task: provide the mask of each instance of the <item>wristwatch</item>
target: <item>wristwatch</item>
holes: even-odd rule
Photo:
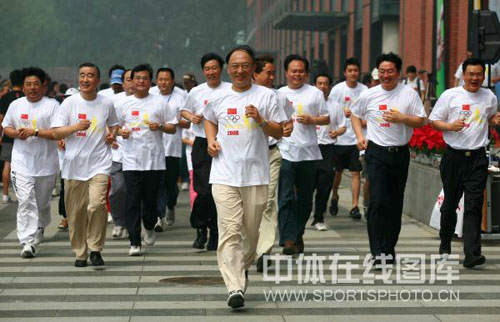
[[[34,136],[37,137],[38,137],[39,133],[39,129],[35,129]]]
[[[261,128],[266,127],[268,125],[268,121],[265,119],[263,119],[263,120],[259,125]]]
[[[159,129],[162,130],[163,130],[164,124],[162,123],[160,124],[159,125]]]

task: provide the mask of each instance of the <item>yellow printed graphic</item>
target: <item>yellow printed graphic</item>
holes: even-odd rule
[[[32,121],[32,126],[33,130],[36,130],[37,126],[37,121],[38,120],[34,119]]]
[[[245,116],[247,115],[243,115],[243,119],[244,127],[248,128],[249,129],[251,128],[250,123],[250,119]]]
[[[90,128],[92,132],[94,132],[97,126],[97,121],[96,116],[93,116],[91,123],[91,124]]]
[[[144,113],[143,120],[144,118],[143,122],[144,124],[149,125],[149,117],[147,113]]]
[[[297,114],[300,116],[304,115],[303,114],[303,104],[301,103],[299,103],[297,109]]]

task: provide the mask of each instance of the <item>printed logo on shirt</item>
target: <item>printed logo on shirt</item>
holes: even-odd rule
[[[464,104],[462,105],[462,109],[460,112],[460,119],[464,121],[465,122],[465,126],[466,128],[470,127],[471,123],[476,122],[480,124],[484,122],[484,119],[481,114],[481,110],[480,107],[476,107],[472,109],[470,104]]]
[[[25,128],[30,126],[29,115],[27,114],[21,114],[20,119],[21,127]]]
[[[205,107],[208,103],[209,101],[208,100],[204,100],[203,103],[203,107]]]
[[[387,112],[387,106],[386,104],[382,104],[378,106],[378,111],[376,111],[377,117],[376,115],[376,120],[379,124],[380,127],[390,127],[391,125],[390,123],[386,121],[384,117],[386,112]]]
[[[85,131],[78,131],[74,134],[78,137],[85,137],[87,136],[87,132]],[[83,113],[78,113],[78,120],[85,120],[87,119],[87,115]]]

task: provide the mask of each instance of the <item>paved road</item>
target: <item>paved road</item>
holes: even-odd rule
[[[126,239],[114,240],[109,235],[103,255],[107,265],[103,270],[73,267],[74,258],[68,243],[68,232],[55,229],[58,222],[57,209],[53,207],[53,220],[35,259],[22,260],[14,229],[15,205],[0,205],[0,321],[248,321],[302,321],[309,319],[316,321],[385,321],[389,319],[396,321],[500,321],[500,243],[488,240],[483,249],[488,263],[481,269],[465,270],[460,266],[453,266],[459,279],[448,286],[444,281],[430,282],[430,255],[435,253],[439,242],[435,231],[405,216],[397,252],[401,257],[406,253],[426,255],[425,278],[424,284],[398,283],[394,270],[384,284],[383,278],[384,271],[375,271],[375,277],[367,275],[362,262],[368,251],[365,221],[351,221],[347,216],[350,193],[345,187],[349,184],[346,180],[340,192],[343,206],[338,217],[327,216],[326,223],[332,228],[324,233],[308,229],[305,236],[306,257],[315,253],[326,258],[323,268],[325,283],[312,284],[312,279],[299,285],[299,271],[305,280],[306,264],[301,269],[293,262],[290,281],[282,281],[279,285],[272,281],[266,281],[253,269],[250,273],[250,286],[247,292],[245,310],[231,311],[226,305],[226,289],[221,283],[214,252],[198,251],[190,248],[195,232],[189,227],[187,193],[181,193],[177,219],[174,226],[160,235],[156,245],[147,249],[146,255],[139,257],[127,257],[129,245]],[[344,284],[332,284],[331,261],[328,257],[335,253],[360,257],[352,259],[352,278],[361,278],[358,282],[351,280]],[[266,299],[270,291],[300,291],[304,299]],[[460,254],[461,241],[454,241],[453,250]],[[367,298],[368,291],[380,293],[376,298]],[[287,269],[282,265],[279,276],[286,277]],[[339,277],[345,277],[345,270],[339,270]],[[408,294],[421,294],[408,299]],[[270,275],[276,272],[271,268]]]

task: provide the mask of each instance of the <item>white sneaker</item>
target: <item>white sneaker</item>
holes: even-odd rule
[[[24,258],[31,258],[35,257],[35,248],[33,245],[29,244],[25,244],[21,252],[21,257]]]
[[[52,192],[52,197],[56,197],[59,196],[59,193],[57,189],[55,187]]]
[[[112,214],[108,212],[107,222],[108,224],[113,223],[113,219],[111,215]]]
[[[36,232],[34,238],[33,244],[35,245],[39,245],[43,240],[44,232],[44,228],[41,228],[39,227]]]
[[[126,231],[125,227],[119,226],[114,226],[112,233],[112,237],[117,238],[127,237],[126,236]]]
[[[139,246],[131,246],[129,252],[129,256],[140,256],[142,253],[141,247]]]
[[[156,224],[155,223],[154,231],[159,232],[163,232],[165,229],[167,225],[165,218],[158,218],[158,220]]]
[[[328,227],[322,222],[318,222],[313,226],[317,229],[315,230],[322,231],[327,231],[328,229]]]
[[[229,293],[227,301],[228,306],[229,306],[234,309],[240,308],[244,306],[244,295],[242,291],[243,290],[236,290],[229,292]]]
[[[175,220],[175,209],[168,209],[166,217],[166,220],[167,226],[172,226],[174,224]]]
[[[9,195],[3,195],[2,199],[2,203],[7,204],[7,203],[11,203],[12,201]]]
[[[156,240],[156,235],[154,230],[145,230],[144,240],[147,246],[153,246]]]
[[[189,188],[189,184],[187,182],[183,182],[181,185],[181,191],[187,191]]]

